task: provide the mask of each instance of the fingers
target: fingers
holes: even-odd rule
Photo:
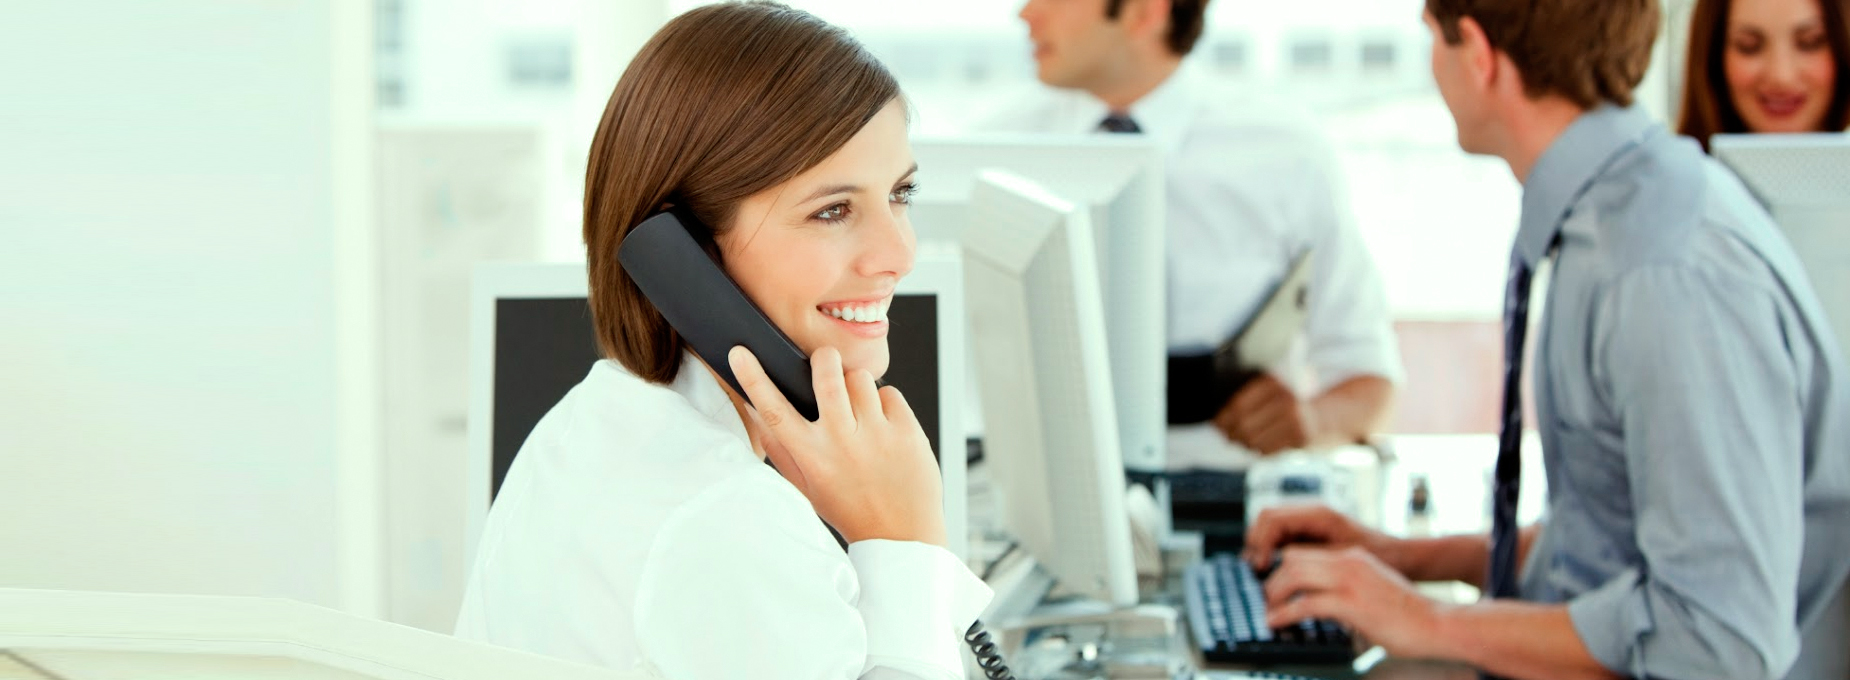
[[[775,436],[764,437],[761,443],[775,470],[801,492],[807,496],[809,492],[808,480],[802,466],[795,458],[786,447],[776,440]]]
[[[1238,413],[1239,427],[1249,438],[1257,440],[1269,437],[1275,438],[1283,430],[1290,430],[1297,420],[1297,410],[1298,406],[1295,396],[1286,394],[1264,401],[1254,402]]]
[[[858,369],[848,373],[845,377],[849,397],[857,423],[886,420],[882,399],[872,374],[867,371]]]
[[[1282,538],[1282,532],[1274,509],[1266,509],[1261,512],[1246,532],[1243,555],[1249,565],[1256,569],[1262,570],[1271,563],[1273,551]]]
[[[1248,413],[1258,410],[1263,405],[1278,401],[1283,396],[1295,399],[1295,394],[1275,377],[1269,374],[1260,374],[1247,383],[1234,397],[1232,405],[1237,412]]]
[[[1318,548],[1292,547],[1286,549],[1280,567],[1263,584],[1268,610],[1281,608],[1294,598],[1337,589],[1341,583],[1336,566],[1340,554],[1329,550]]]
[[[851,432],[855,429],[854,412],[846,388],[841,355],[835,348],[825,346],[815,351],[811,356],[812,381],[818,404],[818,422],[839,424]]]
[[[1336,527],[1332,521],[1336,516],[1333,510],[1322,506],[1288,506],[1269,508],[1261,511],[1247,531],[1245,557],[1255,569],[1264,569],[1270,566],[1275,552],[1283,543],[1294,537],[1306,537],[1319,542],[1328,541],[1335,532]]]
[[[798,414],[785,397],[772,383],[753,354],[744,346],[736,346],[728,353],[728,359],[734,374],[765,427],[780,436],[787,432],[794,435],[799,423],[808,422]]]
[[[1216,415],[1213,420],[1214,425],[1229,441],[1243,445],[1247,444],[1244,433],[1239,429],[1240,412],[1234,408],[1234,403],[1230,400]]]
[[[1257,424],[1242,425],[1242,429],[1247,435],[1249,447],[1263,454],[1271,454],[1289,450],[1303,448],[1307,442],[1302,425],[1293,409],[1279,413],[1256,417]]]
[[[883,412],[888,420],[897,424],[916,427],[917,423],[916,417],[903,395],[895,388],[890,386],[878,389]]]
[[[1344,623],[1349,622],[1348,609],[1342,597],[1329,591],[1302,595],[1287,601],[1275,607],[1268,605],[1266,625],[1270,628],[1279,628],[1291,626],[1310,619],[1334,619]]]
[[[1262,374],[1247,384],[1215,418],[1215,425],[1230,440],[1265,455],[1303,446],[1302,425],[1295,393],[1276,378],[1268,374]]]

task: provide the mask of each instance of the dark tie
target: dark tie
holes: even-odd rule
[[[1127,115],[1113,113],[1100,122],[1098,129],[1105,132],[1116,133],[1141,133],[1141,127]]]
[[[1532,273],[1530,266],[1517,254],[1511,260],[1504,319],[1505,341],[1503,406],[1498,459],[1496,463],[1489,568],[1486,594],[1493,598],[1513,598],[1518,596],[1517,577],[1518,530],[1515,516],[1520,487],[1521,460],[1520,446],[1523,433],[1520,389]]]
[[[1519,533],[1515,517],[1520,488],[1522,419],[1520,387],[1528,313],[1529,296],[1533,272],[1518,254],[1512,254],[1506,294],[1504,323],[1505,337],[1503,408],[1500,430],[1499,453],[1495,470],[1493,506],[1493,523],[1490,540],[1489,572],[1484,595],[1491,598],[1514,598],[1518,596],[1517,582]],[[1495,676],[1481,674],[1483,680],[1502,680]]]

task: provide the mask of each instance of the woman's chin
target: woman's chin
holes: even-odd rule
[[[837,346],[843,355],[844,370],[848,371],[865,370],[876,379],[883,377],[890,365],[890,356],[886,341],[863,341]]]
[[[1761,110],[1747,122],[1751,131],[1758,134],[1788,134],[1816,132],[1823,124],[1823,117],[1821,113],[1815,114],[1809,111],[1802,114],[1777,115]]]

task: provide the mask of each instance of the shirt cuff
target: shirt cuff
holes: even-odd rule
[[[1576,632],[1595,660],[1613,672],[1623,675],[1643,677],[1636,667],[1641,660],[1636,654],[1639,641],[1654,628],[1654,622],[1643,594],[1638,571],[1634,568],[1623,571],[1599,587],[1568,602],[1568,612]]]
[[[866,627],[868,668],[884,664],[884,660],[904,660],[946,670],[961,676],[963,662],[959,646],[963,635],[988,604],[993,591],[949,551],[941,547],[918,542],[883,540],[866,540],[850,544],[848,552],[861,586],[857,606]]]

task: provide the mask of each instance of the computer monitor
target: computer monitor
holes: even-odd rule
[[[1129,525],[1124,504],[1126,489],[1106,339],[1105,314],[1088,211],[1023,178],[1000,172],[984,172],[973,191],[971,222],[962,239],[971,334],[986,425],[986,465],[995,484],[1003,523],[1030,555],[1068,591],[1124,607],[1137,602],[1137,584]]]
[[[1716,157],[1736,174],[1768,210],[1796,252],[1828,317],[1841,350],[1850,355],[1850,135],[1831,133],[1781,135],[1715,135],[1711,145]]]
[[[921,241],[957,241],[969,220],[973,193],[980,171],[998,169],[1026,178],[1078,206],[1088,217],[1105,308],[1122,459],[1131,470],[1150,472],[1163,470],[1165,461],[1167,320],[1163,165],[1160,153],[1149,141],[1130,136],[987,135],[914,140],[913,151],[920,168],[920,191],[912,209],[912,223]]]
[[[472,290],[468,510],[464,564],[472,564],[491,503],[523,443],[542,417],[584,378],[600,357],[587,300],[588,279],[583,263],[484,265],[476,270]],[[939,460],[943,479],[946,528],[954,555],[966,555],[966,452],[961,411],[953,402],[964,392],[966,344],[961,256],[954,247],[922,247],[912,272],[899,282],[889,315],[891,360],[885,381],[905,393]]]

